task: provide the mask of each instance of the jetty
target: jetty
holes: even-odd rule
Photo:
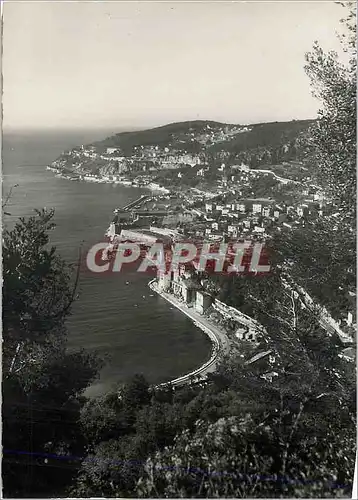
[[[148,195],[142,195],[137,199],[129,203],[125,206],[116,210],[121,211],[127,211],[136,207],[142,203],[144,201],[150,198],[152,196]]]

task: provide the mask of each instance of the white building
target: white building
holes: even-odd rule
[[[108,155],[109,154],[112,154],[118,151],[118,147],[107,147],[106,151]]]
[[[229,225],[228,228],[228,233],[234,237],[235,238],[237,237],[238,233],[237,227],[232,225]]]
[[[205,206],[205,210],[208,212],[212,212],[213,206],[211,203],[206,203]]]
[[[315,201],[322,201],[324,200],[324,196],[322,192],[318,191],[314,194],[314,197],[313,197]]]
[[[169,291],[169,290],[171,286],[171,277],[170,273],[163,273],[159,272],[158,275],[158,289],[161,291],[165,291],[165,292]]]
[[[197,311],[202,315],[205,311],[210,305],[212,301],[211,296],[203,292],[197,291],[196,294],[196,302],[195,306]]]
[[[256,204],[254,203],[252,207],[252,212],[255,213],[261,213],[262,209],[262,204]]]
[[[257,341],[258,333],[256,330],[248,328],[249,327],[240,326],[237,330],[235,334],[235,335],[238,340],[242,340],[246,341],[255,342]]]
[[[350,326],[353,324],[353,314],[350,312],[348,312],[347,321],[347,325]]]
[[[245,163],[241,163],[241,165],[237,167],[240,171],[244,172],[248,172],[250,171],[250,167],[249,166],[244,164]]]

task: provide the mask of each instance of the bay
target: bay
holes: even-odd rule
[[[194,369],[210,357],[210,343],[206,336],[185,316],[160,297],[152,294],[147,284],[151,276],[133,271],[110,274],[92,274],[81,265],[79,289],[79,298],[74,305],[72,315],[68,322],[69,349],[84,348],[106,358],[106,364],[101,372],[100,377],[86,393],[90,396],[102,394],[110,390],[118,383],[126,380],[136,373],[142,373],[150,383],[157,383],[174,378]],[[51,237],[51,242],[68,262],[76,262],[81,248],[83,258],[92,245],[104,240],[103,236],[112,216],[113,209],[137,198],[144,191],[136,188],[71,181],[58,178],[46,168],[62,151],[107,136],[104,131],[89,131],[5,133],[3,140],[3,198],[12,186],[19,184],[14,190],[6,209],[11,215],[4,218],[4,225],[12,225],[18,216],[31,216],[35,208],[54,208],[56,227]]]

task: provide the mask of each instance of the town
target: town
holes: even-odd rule
[[[340,220],[340,214],[315,180],[314,169],[301,150],[301,136],[312,121],[293,122],[245,126],[227,125],[214,122],[192,122],[180,123],[143,131],[120,134],[90,145],[83,145],[63,154],[48,167],[60,176],[71,180],[97,182],[144,188],[149,191],[125,207],[115,207],[112,221],[106,233],[110,243],[121,240],[151,243],[168,237],[171,241],[193,241],[197,247],[207,242],[215,244],[232,241],[268,243],[276,232],[284,234],[299,228],[311,227],[319,221],[330,219],[333,233]],[[337,318],[337,322],[352,333],[356,320],[354,289],[346,291],[351,305],[344,317]],[[266,136],[270,136],[270,147],[265,146]]]

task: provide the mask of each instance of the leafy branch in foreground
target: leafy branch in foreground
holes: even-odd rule
[[[357,52],[356,47],[356,4],[345,4],[348,9],[348,16],[342,20],[346,32],[341,36],[342,48],[348,54],[349,60],[347,64],[341,63],[336,52],[325,53],[318,43],[315,43],[312,51],[306,55],[306,64],[305,69],[311,80],[313,93],[322,103],[318,122],[311,130],[310,144],[312,159],[315,164],[319,166],[318,171],[319,180],[336,205],[340,208],[343,216],[349,216],[352,224],[355,224],[356,201],[356,90],[357,86],[356,69]]]
[[[62,493],[76,471],[69,466],[59,474],[57,465],[38,458],[42,453],[71,455],[84,453],[84,441],[79,423],[79,417],[82,404],[81,394],[97,375],[100,364],[96,357],[83,351],[68,353],[67,348],[67,334],[65,322],[73,302],[78,278],[78,269],[74,284],[71,269],[57,254],[55,248],[49,246],[49,232],[54,228],[53,217],[55,212],[42,210],[28,219],[21,218],[12,230],[4,230],[3,237],[3,401],[2,407],[3,425],[3,445],[5,450],[16,450],[21,454],[15,459],[5,453],[3,461],[3,477],[5,494],[12,497],[45,496]]]

